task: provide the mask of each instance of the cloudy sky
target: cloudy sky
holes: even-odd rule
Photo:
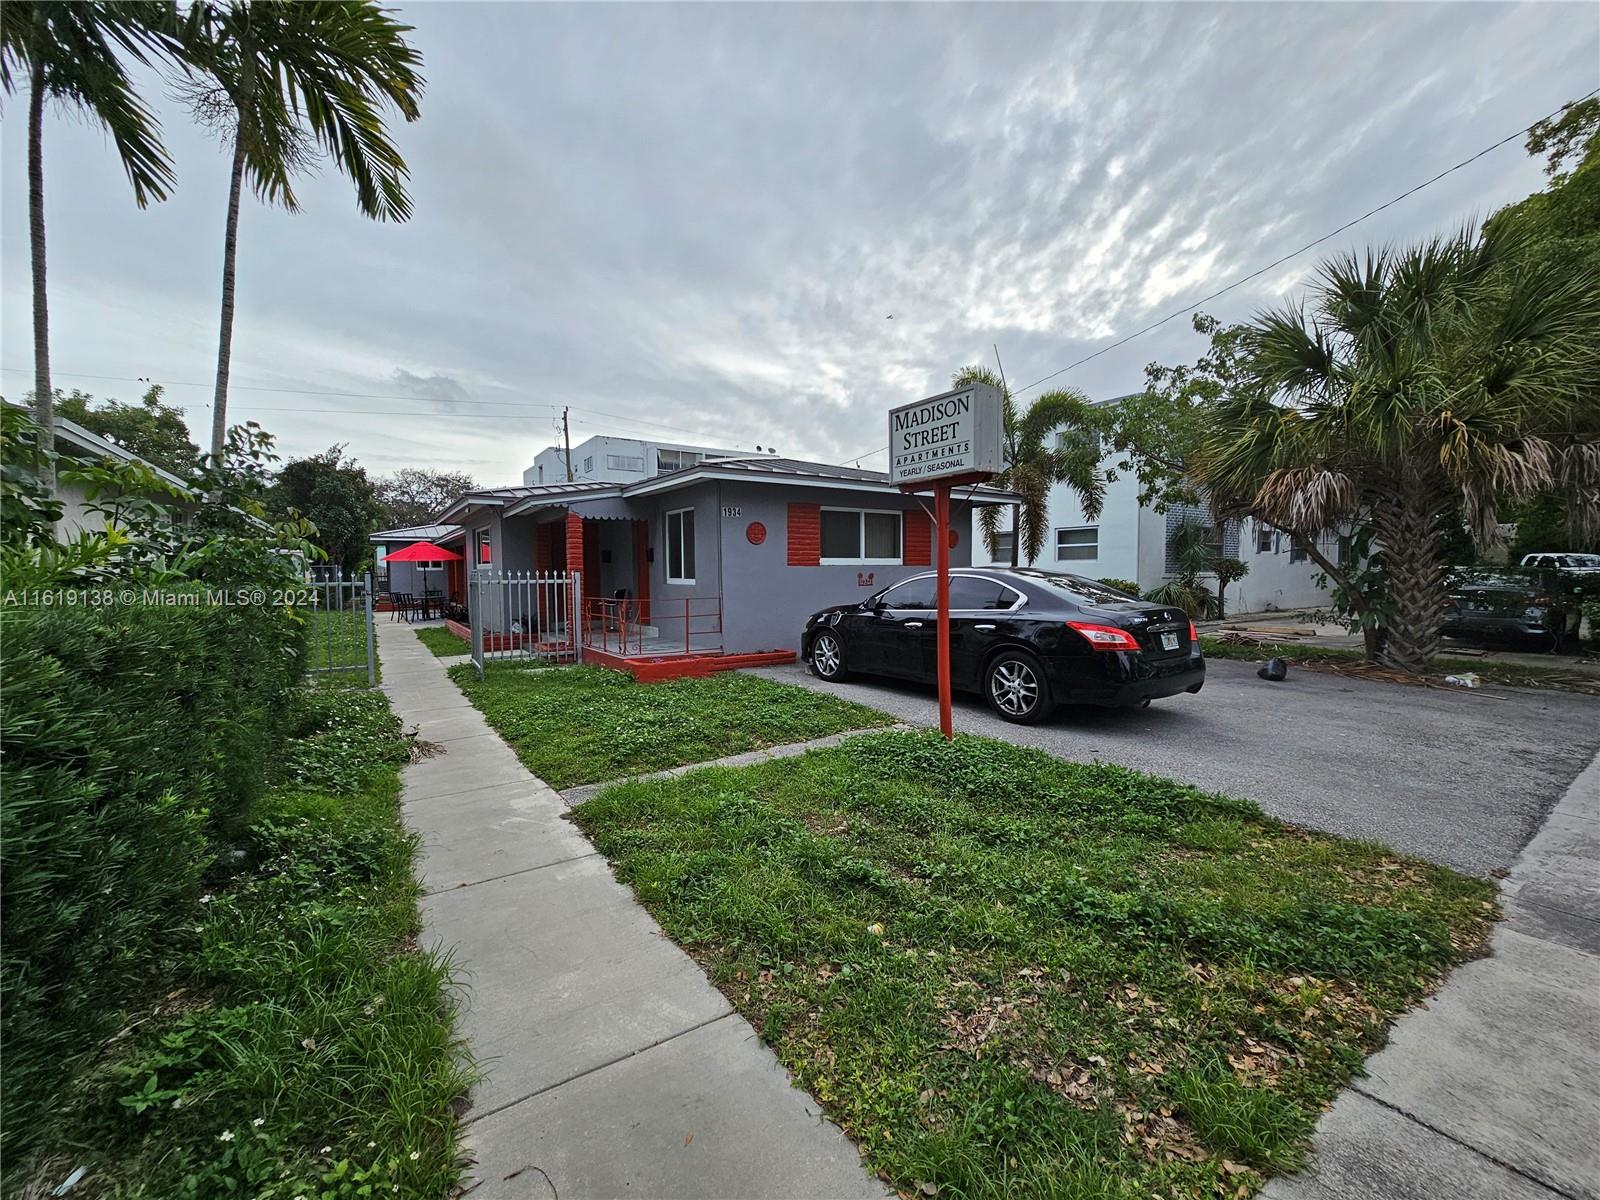
[[[514,482],[571,406],[574,442],[596,433],[666,437],[842,462],[882,446],[885,409],[943,388],[955,368],[1000,354],[1014,387],[1029,383],[1274,260],[1600,85],[1600,4],[762,5],[431,3],[402,6],[427,63],[422,119],[398,134],[413,172],[414,219],[398,227],[360,219],[348,184],[328,167],[300,190],[304,211],[294,216],[245,202],[230,413],[263,422],[290,456],[341,443],[379,474],[410,464],[469,470],[486,483]],[[146,378],[165,384],[203,445],[208,428],[227,171],[223,152],[150,79],[180,180],[170,201],[139,212],[101,133],[57,113],[46,126],[53,357],[57,384],[132,401]],[[1321,254],[1361,242],[1418,238],[1538,189],[1541,172],[1516,141],[1207,308],[1233,318],[1290,293]],[[2,392],[19,400],[32,383],[22,96],[6,101],[0,159]],[[1140,387],[1147,362],[1191,360],[1204,348],[1183,317],[1054,380],[1102,397]]]

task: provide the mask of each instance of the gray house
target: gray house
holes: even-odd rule
[[[620,644],[629,658],[691,653],[736,656],[797,650],[806,616],[819,607],[856,600],[934,563],[929,498],[902,494],[879,472],[766,456],[708,460],[634,483],[588,482],[552,483],[469,493],[439,516],[440,523],[460,528],[462,540],[432,539],[465,550],[467,572],[581,572],[585,654]],[[1013,502],[1012,494],[982,487],[960,490],[953,508],[951,565],[971,564],[976,507]],[[487,628],[509,627],[518,615],[486,610]]]

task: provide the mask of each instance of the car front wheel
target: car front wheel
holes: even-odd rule
[[[818,677],[831,682],[844,682],[848,677],[848,672],[845,667],[842,648],[836,634],[828,631],[818,635],[811,647],[810,660],[811,668]]]
[[[985,674],[985,695],[991,708],[1005,720],[1016,723],[1033,724],[1047,719],[1054,707],[1047,680],[1038,660],[1021,652],[1002,652],[990,664]]]

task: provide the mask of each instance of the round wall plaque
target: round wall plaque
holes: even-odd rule
[[[751,545],[760,545],[765,541],[767,534],[766,526],[761,522],[755,521],[748,524],[746,530],[746,537]]]

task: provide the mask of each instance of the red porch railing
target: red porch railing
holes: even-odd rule
[[[652,600],[584,598],[583,607],[583,646],[624,658],[654,658],[721,654],[723,626],[722,597],[718,596]]]

